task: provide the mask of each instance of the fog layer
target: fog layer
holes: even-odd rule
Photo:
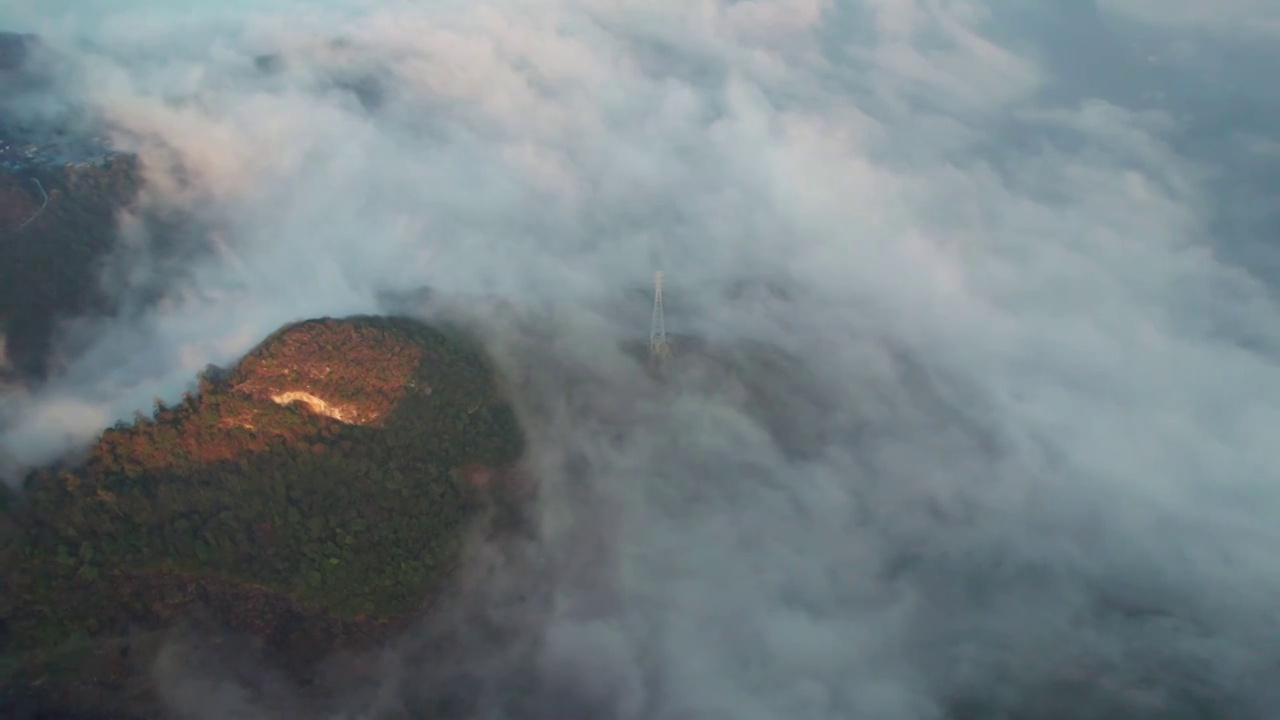
[[[206,362],[228,363],[283,321],[380,310],[387,294],[430,286],[438,301],[420,311],[462,313],[483,329],[514,381],[542,494],[538,622],[513,621],[537,639],[518,654],[478,645],[457,662],[486,681],[476,713],[496,717],[717,718],[938,718],[962,706],[1078,716],[1257,717],[1274,704],[1280,635],[1275,426],[1280,426],[1280,323],[1275,300],[1278,95],[1270,82],[1277,22],[1267,3],[1171,4],[1121,0],[1009,4],[912,0],[595,0],[469,3],[76,3],[73,11],[46,0],[0,11],[0,24],[40,34],[62,58],[55,100],[89,107],[147,167],[147,187],[135,215],[120,218],[126,243],[102,279],[127,310],[110,323],[68,332],[80,348],[62,377],[23,400],[2,444],[18,460],[39,463],[159,397],[174,397]],[[660,392],[617,346],[648,333],[646,282],[658,267],[668,274],[669,327],[719,349],[676,348],[677,381]],[[406,659],[380,708],[412,705],[439,668]],[[186,217],[185,253],[159,261],[149,216]]]

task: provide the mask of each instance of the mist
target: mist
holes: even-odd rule
[[[909,0],[727,0],[245,3],[41,2],[0,9],[0,27],[42,36],[56,80],[25,108],[79,107],[147,168],[142,198],[121,221],[122,244],[101,280],[122,309],[111,319],[67,325],[65,370],[9,402],[0,450],[23,465],[49,461],[156,398],[175,399],[207,363],[228,364],[285,321],[388,310],[387,298],[430,287],[433,300],[408,307],[425,318],[464,317],[485,336],[509,379],[531,443],[528,462],[539,485],[534,536],[508,546],[477,548],[455,604],[382,655],[387,672],[321,710],[339,717],[402,717],[461,692],[471,717],[719,718],[1266,717],[1277,698],[1280,491],[1272,429],[1280,426],[1280,315],[1277,307],[1280,92],[1273,83],[1280,27],[1270,4],[1118,1],[1004,3]],[[647,284],[654,269],[666,271],[669,329],[697,341],[675,346],[675,381],[658,388],[619,346],[648,334]],[[264,718],[300,711],[277,699],[255,710],[249,693],[190,668],[169,698],[183,717],[215,717],[208,693]],[[159,251],[158,216],[183,218],[181,252]],[[477,614],[505,629],[499,644],[468,628]],[[444,636],[455,654],[447,662],[427,651]]]

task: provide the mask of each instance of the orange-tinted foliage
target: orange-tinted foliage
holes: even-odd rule
[[[428,393],[428,388],[414,387],[413,377],[423,357],[423,349],[407,337],[388,329],[327,319],[300,323],[287,328],[242,361],[233,380],[235,389],[251,396],[264,399],[280,393],[293,391],[308,392],[328,402],[354,408],[357,421],[377,424],[411,388]]]

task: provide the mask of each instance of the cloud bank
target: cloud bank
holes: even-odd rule
[[[149,172],[138,216],[122,218],[126,242],[104,281],[129,311],[95,330],[61,377],[23,401],[3,443],[17,458],[38,461],[161,396],[174,397],[206,362],[228,363],[283,321],[380,310],[385,294],[431,286],[442,307],[484,326],[518,387],[542,487],[536,580],[511,581],[543,593],[538,617],[504,616],[529,642],[518,652],[465,641],[457,672],[473,674],[472,711],[482,717],[739,718],[1146,717],[1260,717],[1276,703],[1277,457],[1270,430],[1280,424],[1274,205],[1280,100],[1265,71],[1275,20],[1261,4],[1220,7],[1203,23],[1199,4],[1118,0],[1022,4],[909,0],[565,0],[535,3],[504,0],[488,3],[221,3],[207,7],[151,3],[17,4],[0,21],[39,33],[70,60],[60,92],[98,112],[120,147],[140,154]],[[656,391],[617,346],[645,335],[648,308],[635,292],[658,266],[667,272],[673,327],[712,346],[680,355],[680,392]],[[368,701],[391,717],[443,690],[442,670],[400,648],[401,666]],[[146,213],[177,213],[192,227],[181,262],[159,261]],[[506,585],[473,589],[497,604]]]

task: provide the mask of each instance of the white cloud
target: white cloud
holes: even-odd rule
[[[1182,31],[1209,32],[1229,37],[1242,35],[1252,39],[1273,40],[1280,36],[1280,7],[1269,0],[1232,0],[1220,3],[1206,3],[1193,0],[1096,0],[1101,10],[1148,24]]]
[[[993,28],[1006,20],[1000,5],[962,2],[618,2],[327,5],[297,19],[272,4],[131,23],[135,13],[99,6],[104,33],[79,86],[149,163],[152,206],[182,208],[218,234],[222,253],[203,260],[137,328],[113,328],[27,416],[19,450],[56,431],[70,402],[90,421],[125,415],[156,392],[172,394],[205,362],[228,362],[279,323],[302,316],[376,310],[378,293],[430,283],[450,299],[492,293],[557,329],[528,356],[508,359],[529,377],[518,398],[530,414],[551,556],[559,568],[591,567],[593,583],[555,583],[541,683],[527,717],[554,712],[567,695],[612,717],[935,717],[949,693],[1025,692],[1079,665],[1125,684],[1148,672],[1175,686],[1180,666],[1248,714],[1273,699],[1257,675],[1275,654],[1276,496],[1268,471],[1278,462],[1268,431],[1280,421],[1280,332],[1271,282],[1227,261],[1210,168],[1176,142],[1186,120],[1169,110],[1140,109],[1110,95],[1056,98],[1057,69]],[[724,341],[763,340],[797,355],[800,366],[758,378],[711,371],[672,404],[655,403],[608,344],[646,332],[646,307],[625,308],[626,289],[645,283],[656,260],[667,270],[675,326]],[[744,405],[745,386],[789,387],[771,409],[800,413],[786,430],[816,439],[804,453],[788,452]],[[1144,620],[1090,619],[1100,596],[1137,606],[1167,604],[1176,619],[1158,633]],[[369,111],[331,80],[368,74],[382,86],[382,104]],[[254,76],[251,57],[274,46],[285,56],[281,75]],[[747,281],[783,285],[784,299],[736,294]],[[574,539],[595,531],[606,555],[580,559]],[[585,502],[566,478],[579,463],[597,500]],[[1143,20],[1146,6],[1130,1],[1102,6]],[[588,697],[594,672],[607,675],[610,697]]]

